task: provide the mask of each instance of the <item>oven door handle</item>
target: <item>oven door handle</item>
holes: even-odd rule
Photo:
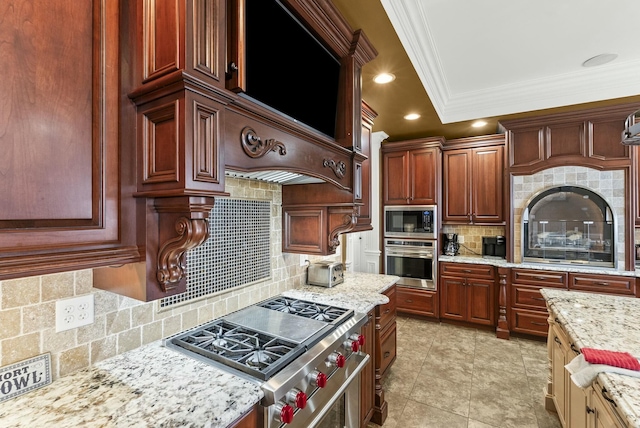
[[[399,251],[387,250],[387,255],[389,256],[410,257],[414,257],[426,259],[433,259],[433,254],[431,253],[417,252],[406,251],[400,252]]]

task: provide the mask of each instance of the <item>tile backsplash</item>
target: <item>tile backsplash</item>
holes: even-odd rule
[[[145,303],[92,287],[92,270],[85,270],[0,281],[0,367],[44,353],[51,353],[53,380],[99,361],[168,336],[296,287],[304,283],[306,268],[300,266],[300,255],[282,253],[282,222],[281,214],[282,194],[280,185],[270,183],[226,177],[226,190],[233,198],[266,200],[271,202],[271,278],[214,294],[207,298],[168,309],[160,309],[157,302]],[[87,326],[60,332],[55,332],[55,308],[57,300],[93,293],[95,301],[95,322]],[[317,257],[308,257],[313,261]]]
[[[492,236],[505,235],[505,230],[504,226],[483,226],[461,225],[443,225],[442,230],[443,233],[456,233],[458,236],[463,238],[464,242],[460,244],[459,254],[464,256],[481,255],[482,253],[482,236]]]

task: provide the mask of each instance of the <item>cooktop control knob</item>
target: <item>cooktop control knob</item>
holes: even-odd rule
[[[345,356],[339,352],[334,352],[328,356],[327,359],[327,364],[330,366],[335,366],[339,368],[343,368],[345,366],[346,360]]]
[[[360,348],[362,348],[366,342],[365,337],[364,335],[357,334],[353,334],[348,338],[352,340],[357,340],[358,343]]]
[[[319,388],[323,388],[326,386],[327,380],[327,376],[323,373],[316,370],[309,374],[309,380],[312,385],[317,387]]]
[[[285,403],[279,402],[274,405],[275,415],[275,419],[280,422],[284,424],[288,424],[292,422],[294,415],[294,411],[293,407]]]
[[[345,341],[343,345],[345,349],[349,352],[358,352],[360,347],[359,341],[357,339],[355,340],[350,338]]]
[[[305,409],[307,402],[307,394],[299,389],[297,388],[293,388],[287,392],[286,397],[286,401],[293,406],[300,409]]]

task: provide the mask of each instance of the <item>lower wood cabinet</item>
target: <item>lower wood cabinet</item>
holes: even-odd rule
[[[375,380],[376,376],[375,351],[375,311],[373,310],[367,314],[368,320],[361,329],[361,333],[365,338],[365,343],[362,350],[370,356],[370,360],[364,368],[361,374],[361,389],[360,396],[361,402],[360,407],[361,411],[360,413],[361,427],[366,427],[373,415],[375,400],[376,384]]]
[[[623,428],[627,426],[609,401],[606,389],[596,380],[590,388],[582,389],[574,384],[570,377],[570,373],[563,367],[580,353],[576,346],[572,344],[568,335],[562,326],[558,323],[551,321],[548,337],[548,350],[551,361],[551,384],[547,391],[551,395],[554,408],[549,410],[555,410],[562,425],[567,428]]]
[[[397,296],[396,298],[397,312],[424,316],[436,318],[438,317],[438,295],[436,291],[425,290],[398,286],[396,292]]]
[[[388,405],[385,400],[382,382],[396,358],[396,307],[397,287],[394,285],[383,293],[389,298],[389,303],[376,306],[375,329],[375,350],[374,354],[375,366],[375,388],[374,407],[371,422],[379,425],[383,425],[388,413]]]
[[[496,325],[496,319],[496,294],[495,267],[488,265],[478,265],[446,262],[441,264],[439,285],[440,299],[440,318],[467,322],[484,325]]]

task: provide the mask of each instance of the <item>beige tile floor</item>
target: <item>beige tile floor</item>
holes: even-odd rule
[[[384,382],[385,397],[388,402],[388,417],[383,428],[483,428],[502,427],[525,428],[559,428],[560,424],[555,413],[546,411],[543,404],[543,391],[547,378],[547,357],[546,344],[541,341],[513,338],[507,341],[496,338],[494,333],[485,330],[461,327],[398,316],[397,321],[397,358]],[[379,427],[370,423],[369,428]]]

